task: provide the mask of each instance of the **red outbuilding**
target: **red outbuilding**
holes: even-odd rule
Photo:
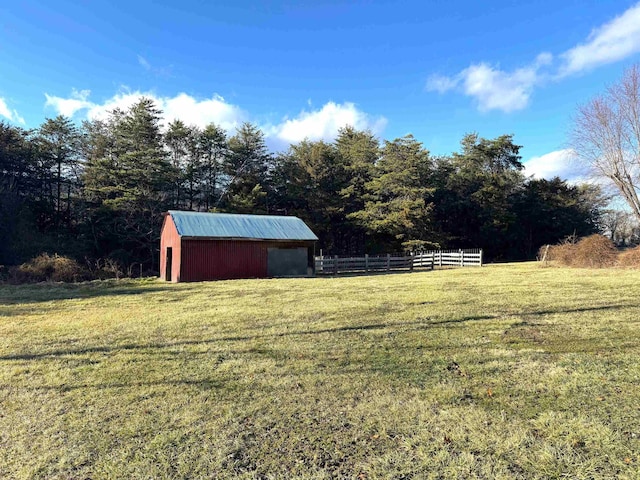
[[[228,214],[176,211],[170,211],[165,214],[161,232],[160,266],[161,278],[168,281],[177,282],[202,281],[220,279],[299,276],[313,276],[315,268],[314,253],[315,243],[318,239],[305,223],[297,217],[281,216]]]

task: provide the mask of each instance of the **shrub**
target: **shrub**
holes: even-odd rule
[[[547,253],[546,259],[557,263],[561,265],[585,268],[602,268],[614,266],[617,261],[618,253],[616,248],[612,241],[608,238],[599,234],[596,234],[580,239],[577,243],[571,238],[558,245],[550,246]],[[543,254],[546,247],[542,247],[539,254]]]
[[[64,282],[73,282],[85,280],[87,276],[87,272],[73,259],[55,254],[51,255],[44,253],[13,269],[10,276],[10,280],[16,283],[31,283],[47,281]]]
[[[573,253],[573,257],[571,265],[578,267],[591,268],[604,268],[614,266],[617,260],[618,252],[613,242],[608,238],[602,235],[596,234],[581,239],[575,246]]]
[[[562,242],[556,245],[545,245],[541,247],[538,253],[538,257],[541,261],[544,257],[546,261],[553,261],[566,266],[571,265],[575,254],[575,250],[577,239],[576,235],[571,235],[563,240]]]
[[[550,261],[554,261],[562,265],[572,265],[573,259],[574,258],[576,245],[568,242],[557,245],[550,246],[547,255],[546,259]]]
[[[622,267],[633,268],[640,268],[640,246],[627,250],[619,254],[618,259],[618,265]]]
[[[111,258],[107,257],[108,258],[101,258],[93,260],[86,259],[86,264],[88,273],[91,279],[97,279],[101,280],[113,278],[118,279],[123,276],[123,269],[120,263]]]

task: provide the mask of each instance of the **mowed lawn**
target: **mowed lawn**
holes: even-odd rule
[[[0,478],[360,478],[640,478],[640,271],[545,268],[527,263],[404,274],[305,279],[249,280],[172,285],[155,280],[108,282],[71,285],[0,286]]]

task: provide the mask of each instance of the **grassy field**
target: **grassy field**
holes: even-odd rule
[[[367,478],[640,478],[640,271],[543,268],[531,263],[496,265],[483,268],[360,277],[236,281],[173,285],[154,280],[68,285],[0,286],[0,478]]]

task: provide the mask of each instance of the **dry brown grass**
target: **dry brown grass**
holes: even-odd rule
[[[34,283],[47,281],[62,282],[73,282],[87,280],[87,272],[79,263],[72,259],[55,254],[51,255],[43,253],[38,256],[19,266],[13,269],[10,274],[10,281],[13,283]]]
[[[555,262],[561,265],[582,268],[605,268],[615,266],[618,260],[618,252],[612,241],[603,235],[596,234],[580,239],[577,243],[572,241],[566,241],[558,245],[550,246],[546,256],[546,260]],[[545,252],[546,246],[543,246],[539,252]]]
[[[571,265],[574,254],[575,244],[569,243],[564,243],[562,244],[550,246],[545,260],[554,261],[562,265]]]
[[[604,268],[614,266],[617,260],[618,252],[615,246],[611,240],[603,235],[596,234],[581,239],[575,246],[573,261],[574,266],[586,268]]]
[[[618,257],[618,264],[620,267],[633,268],[640,268],[640,246],[634,248],[626,250],[620,253]]]

